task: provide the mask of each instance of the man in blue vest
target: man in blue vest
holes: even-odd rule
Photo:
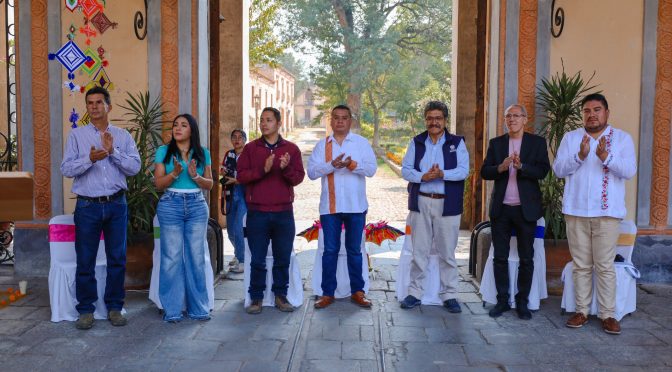
[[[425,122],[427,130],[411,140],[402,163],[402,177],[409,182],[408,207],[410,211],[409,220],[412,232],[411,236],[413,248],[408,292],[408,296],[401,301],[401,308],[408,309],[420,305],[423,292],[422,283],[427,273],[430,253],[435,250],[439,258],[440,287],[439,294],[445,308],[452,313],[461,313],[461,308],[457,301],[458,273],[454,252],[457,244],[463,204],[464,181],[469,172],[469,155],[463,137],[450,134],[446,128],[448,109],[444,103],[439,101],[430,101],[425,107],[424,112]]]

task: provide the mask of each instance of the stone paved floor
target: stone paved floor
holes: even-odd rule
[[[622,320],[622,336],[610,336],[601,331],[598,321],[593,317],[586,327],[577,330],[565,329],[558,296],[546,299],[531,321],[519,321],[511,311],[497,320],[487,317],[487,308],[482,307],[476,286],[467,273],[468,235],[465,231],[459,240],[458,255],[461,276],[459,299],[463,306],[463,314],[449,314],[440,307],[424,306],[411,310],[400,310],[394,294],[394,279],[402,240],[381,246],[369,245],[374,273],[369,296],[374,302],[373,310],[362,310],[343,299],[328,308],[317,312],[312,306],[310,275],[317,245],[298,238],[295,245],[304,281],[305,304],[289,315],[268,307],[258,316],[244,314],[242,307],[243,286],[242,275],[232,275],[218,282],[215,289],[216,303],[210,322],[185,321],[179,324],[165,324],[144,291],[127,292],[128,327],[114,328],[105,321],[97,321],[93,329],[79,332],[71,322],[51,323],[46,278],[29,278],[29,295],[8,307],[0,309],[0,371],[67,371],[71,370],[166,371],[286,371],[339,371],[377,371],[384,370],[409,371],[510,370],[515,371],[582,370],[672,370],[672,285],[640,285],[638,291],[638,311]],[[405,215],[404,183],[388,172],[380,171],[369,184],[370,219],[385,219],[402,228]],[[297,190],[297,229],[306,227],[317,217],[316,208],[320,184],[307,180]],[[13,276],[11,267],[0,267],[0,292],[16,284],[21,278]],[[312,147],[319,132],[301,131],[292,137],[304,147]],[[231,258],[232,248],[226,240],[226,258]]]

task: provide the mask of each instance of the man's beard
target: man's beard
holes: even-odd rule
[[[602,124],[600,123],[599,122],[597,127],[592,127],[584,126],[585,131],[591,133],[596,133],[601,131],[604,130],[605,127],[606,129],[607,123]]]

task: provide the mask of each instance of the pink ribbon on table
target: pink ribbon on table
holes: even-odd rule
[[[49,242],[75,242],[75,225],[65,224],[50,224],[49,227]],[[104,239],[102,231],[101,233],[100,240]]]

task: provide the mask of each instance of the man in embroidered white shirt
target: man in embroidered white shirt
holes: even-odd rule
[[[591,303],[593,270],[595,274],[599,311],[598,316],[602,321],[603,330],[610,334],[620,334],[620,323],[614,318],[616,278],[614,266],[615,248],[619,234],[619,222],[626,216],[625,197],[625,182],[636,174],[636,158],[633,141],[629,134],[608,124],[609,112],[607,100],[602,94],[589,94],[582,101],[582,112],[584,127],[567,133],[562,139],[553,167],[556,176],[565,178],[563,201],[563,211],[567,225],[568,242],[573,261],[573,278],[575,289],[576,313],[567,321],[566,326],[572,328],[580,328],[586,323]]]
[[[311,180],[321,178],[320,218],[324,239],[324,252],[322,258],[322,280],[321,284],[323,295],[315,303],[315,308],[324,308],[334,303],[334,296],[337,285],[336,272],[338,256],[341,245],[341,226],[345,227],[345,243],[352,302],[362,307],[371,308],[371,302],[365,298],[362,265],[361,242],[368,207],[365,177],[372,177],[377,169],[377,161],[371,146],[366,138],[350,132],[352,117],[350,107],[340,104],[331,110],[331,123],[333,134],[318,142],[309,158],[307,170],[308,176]]]

